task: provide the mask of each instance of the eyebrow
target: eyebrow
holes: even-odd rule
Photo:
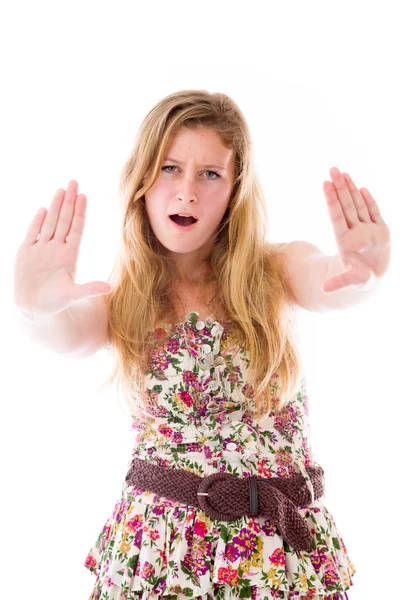
[[[216,165],[204,164],[199,166],[206,168],[217,168],[221,170],[226,170],[224,171],[228,170],[224,168]],[[171,157],[165,157],[164,160],[168,160],[175,163],[179,164],[183,164],[178,160]]]

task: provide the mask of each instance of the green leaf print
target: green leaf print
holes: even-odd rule
[[[127,562],[127,567],[133,570],[134,572],[138,559],[138,555],[139,557],[138,553],[137,555],[130,557],[128,561]]]
[[[290,548],[287,542],[283,539],[283,545],[285,553],[290,553]]]
[[[220,527],[220,533],[222,540],[226,543],[228,543],[229,539],[229,534],[228,529],[225,525],[221,524]]]
[[[188,597],[192,597],[193,595],[193,589],[189,588],[183,588],[181,591],[182,594]]]
[[[317,525],[317,521],[313,513],[311,511],[309,516],[314,523],[316,525]]]
[[[246,586],[248,585],[241,587],[239,595],[239,598],[251,598],[252,596],[252,591],[251,586]]]
[[[177,373],[181,373],[182,371],[181,366],[180,368],[181,360],[182,359],[178,358],[171,357],[171,363],[172,367],[176,370]]]
[[[152,389],[152,391],[157,393],[161,393],[163,389],[163,386],[161,385],[154,385]]]
[[[341,548],[340,543],[338,538],[334,537],[332,537],[332,539],[334,546],[337,550],[341,550]]]
[[[179,417],[175,415],[174,416],[174,422],[179,423],[183,425],[185,425],[186,424],[184,420],[183,420]],[[176,407],[176,404],[175,405]]]

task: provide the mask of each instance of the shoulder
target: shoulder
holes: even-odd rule
[[[306,241],[300,240],[293,240],[295,241],[280,243],[273,243],[268,245],[274,250],[278,252],[280,256],[282,256],[285,262],[287,262],[291,259],[300,259],[323,255],[323,253],[318,247],[311,243]]]

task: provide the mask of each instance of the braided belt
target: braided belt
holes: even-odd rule
[[[289,478],[261,478],[254,476],[241,478],[226,472],[217,472],[205,477],[201,477],[185,469],[173,469],[165,468],[142,459],[134,458],[126,476],[126,481],[129,485],[153,492],[163,497],[202,509],[212,519],[229,521],[245,515],[266,517],[277,526],[286,542],[297,550],[312,550],[312,537],[307,524],[296,509],[311,503],[311,493],[301,472]],[[314,498],[318,500],[324,493],[324,472],[320,465],[306,467],[314,490]]]

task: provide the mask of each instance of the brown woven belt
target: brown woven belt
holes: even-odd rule
[[[126,476],[126,481],[129,485],[153,492],[161,496],[201,509],[211,518],[228,522],[244,515],[265,517],[273,522],[279,529],[284,540],[296,550],[312,550],[312,537],[307,524],[296,509],[300,506],[306,506],[311,503],[311,493],[301,472],[289,478],[262,478],[254,476],[240,478],[228,472],[217,472],[205,477],[201,477],[185,469],[165,468],[142,459],[134,458]],[[314,492],[314,498],[318,500],[324,493],[324,472],[320,465],[306,467]]]

